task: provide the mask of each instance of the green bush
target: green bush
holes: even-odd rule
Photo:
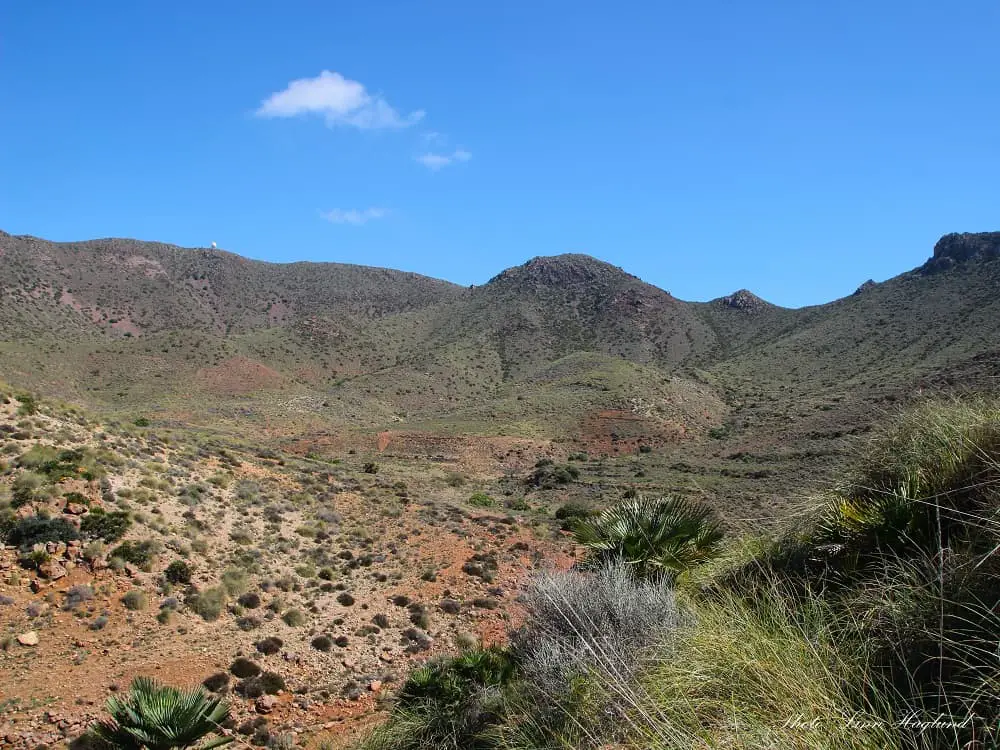
[[[192,592],[186,599],[186,604],[203,619],[210,622],[218,620],[224,610],[227,600],[227,594],[224,588],[220,586],[200,591]]]
[[[333,641],[328,635],[320,635],[313,638],[311,642],[311,647],[322,652],[329,652],[333,645]]]
[[[100,508],[94,507],[82,518],[80,530],[85,537],[92,540],[99,539],[107,543],[111,543],[119,540],[125,535],[132,524],[131,516],[126,511],[117,511],[107,512]]]
[[[166,581],[175,584],[181,584],[185,585],[190,583],[193,575],[193,568],[188,562],[181,560],[173,560],[167,567],[164,572],[164,577]]]
[[[498,647],[471,650],[457,657],[438,660],[416,669],[401,688],[389,720],[375,731],[364,746],[369,750],[428,750],[440,748],[467,748],[474,750],[503,746],[487,739],[489,732],[506,714],[506,689],[513,683],[517,669],[507,652]]]
[[[36,398],[29,394],[21,394],[14,397],[20,404],[16,414],[23,416],[31,416],[37,413],[38,409]]]
[[[61,518],[51,518],[45,515],[36,515],[11,522],[4,535],[6,543],[28,551],[34,544],[50,542],[67,542],[79,539],[79,534],[72,524]]]
[[[301,627],[305,622],[305,618],[301,611],[295,609],[291,609],[282,614],[282,620],[288,625],[292,627]]]
[[[647,498],[640,497],[624,501],[593,518],[581,520],[574,525],[573,532],[578,542],[588,548],[591,561],[601,564],[621,559],[632,566],[638,575],[675,578],[680,574],[715,557],[719,552],[724,534],[719,520],[708,506],[675,497]]]
[[[542,459],[536,465],[535,469],[528,479],[528,483],[540,489],[553,489],[570,483],[579,477],[579,470],[576,466],[568,465],[557,465],[549,459]]]
[[[37,491],[48,482],[44,476],[32,471],[22,471],[14,480],[11,487],[12,506],[16,508],[29,504],[35,499]]]
[[[147,598],[145,592],[140,589],[132,589],[123,596],[122,601],[125,608],[133,611],[144,610],[147,605]]]
[[[566,531],[571,531],[576,523],[580,520],[588,518],[596,513],[590,506],[577,502],[569,502],[561,506],[555,511],[555,519],[562,521],[561,528]]]
[[[111,551],[110,556],[115,557],[145,569],[149,567],[159,550],[161,546],[153,540],[133,541],[127,540]]]
[[[485,493],[481,492],[475,492],[468,500],[469,504],[476,507],[487,508],[496,506],[496,501],[491,497]]]

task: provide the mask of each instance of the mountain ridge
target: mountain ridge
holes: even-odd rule
[[[665,459],[654,485],[663,491],[718,494],[745,513],[766,513],[784,489],[835,468],[879,411],[929,388],[946,392],[995,387],[1000,375],[993,352],[1000,351],[999,264],[993,262],[996,233],[942,237],[934,253],[948,265],[928,274],[917,268],[830,303],[794,309],[775,306],[744,290],[707,302],[687,302],[611,264],[579,253],[536,257],[471,288],[407,272],[347,264],[300,262],[280,265],[246,259],[224,251],[124,240],[53,243],[0,234],[0,379],[107,413],[278,439],[370,450],[390,433],[400,445],[437,445],[442,435],[471,447],[505,435],[549,442],[553,449],[624,456],[644,445]],[[756,456],[757,469],[734,464],[730,456]]]
[[[523,263],[499,271],[482,284],[465,285],[422,273],[366,264],[310,260],[272,261],[248,257],[224,248],[179,245],[157,241],[118,237],[110,237],[73,241],[54,241],[28,234],[16,235],[0,229],[0,239],[20,240],[87,250],[92,247],[144,247],[160,251],[194,253],[205,262],[218,255],[236,262],[279,269],[302,268],[336,268],[383,272],[394,275],[427,280],[450,286],[455,290],[480,289],[496,282],[508,282],[515,279],[534,279],[551,284],[585,282],[615,273],[655,288],[671,296],[670,292],[604,259],[584,253],[561,253],[534,256]],[[925,263],[913,269],[900,271],[897,275],[938,270],[973,258],[991,259],[1000,255],[1000,232],[965,232],[945,234],[936,242],[931,255]],[[765,304],[792,310],[820,306],[836,301],[842,297],[797,308],[787,308],[761,299],[744,287],[731,294],[706,300],[681,300],[693,304],[710,303],[744,295],[752,295]],[[870,278],[861,285],[866,288],[873,282]],[[4,250],[0,246],[0,259]]]

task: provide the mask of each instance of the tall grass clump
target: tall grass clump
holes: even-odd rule
[[[660,750],[698,747],[755,750],[774,748],[803,748],[855,750],[901,748],[901,738],[887,701],[866,693],[869,676],[863,654],[847,649],[839,641],[835,614],[819,600],[795,602],[778,589],[761,593],[752,605],[734,594],[691,602],[691,621],[657,650],[651,665],[636,682],[625,687],[616,702],[631,707],[625,748]]]
[[[850,481],[824,498],[803,523],[785,533],[762,555],[721,577],[718,584],[751,598],[760,587],[777,578],[803,601],[818,595],[842,616],[839,639],[863,649],[881,693],[893,699],[898,713],[945,714],[961,725],[971,716],[980,722],[993,721],[1000,689],[1000,660],[996,654],[1000,625],[1000,501],[1000,406],[994,401],[927,402],[908,413],[873,440]],[[976,731],[968,727],[962,736],[941,736],[942,746],[970,740]]]

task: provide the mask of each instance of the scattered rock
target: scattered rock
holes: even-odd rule
[[[277,705],[279,701],[275,696],[269,695],[264,695],[255,700],[255,709],[257,712],[262,714],[271,713]]]
[[[49,580],[57,580],[66,576],[67,572],[66,568],[62,565],[52,560],[49,560],[38,566],[39,575]]]
[[[17,636],[18,643],[24,646],[37,646],[39,643],[39,637],[36,631],[28,631]]]

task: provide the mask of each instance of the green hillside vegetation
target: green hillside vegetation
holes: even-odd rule
[[[844,472],[860,438],[917,392],[993,391],[1000,375],[1000,304],[994,292],[1000,282],[1000,234],[946,235],[926,265],[828,304],[794,310],[771,305],[745,290],[707,303],[684,302],[609,264],[581,255],[542,257],[503,272],[482,286],[466,288],[409,273],[331,263],[267,264],[220,251],[116,239],[61,244],[0,233],[0,375],[22,389],[66,399],[121,420],[148,419],[158,426],[195,426],[230,437],[251,436],[300,445],[309,440],[369,450],[382,430],[457,438],[518,437],[547,442],[556,453],[609,457],[608,474],[649,494],[681,494],[713,503],[731,526],[767,523],[781,515],[793,496],[813,494]],[[631,460],[641,446],[654,450],[637,466]]]
[[[526,618],[506,649],[471,650],[461,656],[428,664],[401,687],[390,720],[366,741],[368,750],[419,748],[900,748],[996,747],[1000,664],[996,659],[1000,590],[1000,407],[996,401],[928,401],[885,428],[869,443],[851,479],[817,499],[775,538],[732,537],[719,556],[693,555],[669,577],[653,562],[712,522],[698,509],[632,502],[627,513],[606,515],[595,527],[624,531],[641,522],[659,544],[635,545],[629,533],[618,533],[623,562],[608,559],[610,532],[595,545],[594,522],[579,521],[580,539],[598,554],[568,573],[540,573],[525,593]]]

